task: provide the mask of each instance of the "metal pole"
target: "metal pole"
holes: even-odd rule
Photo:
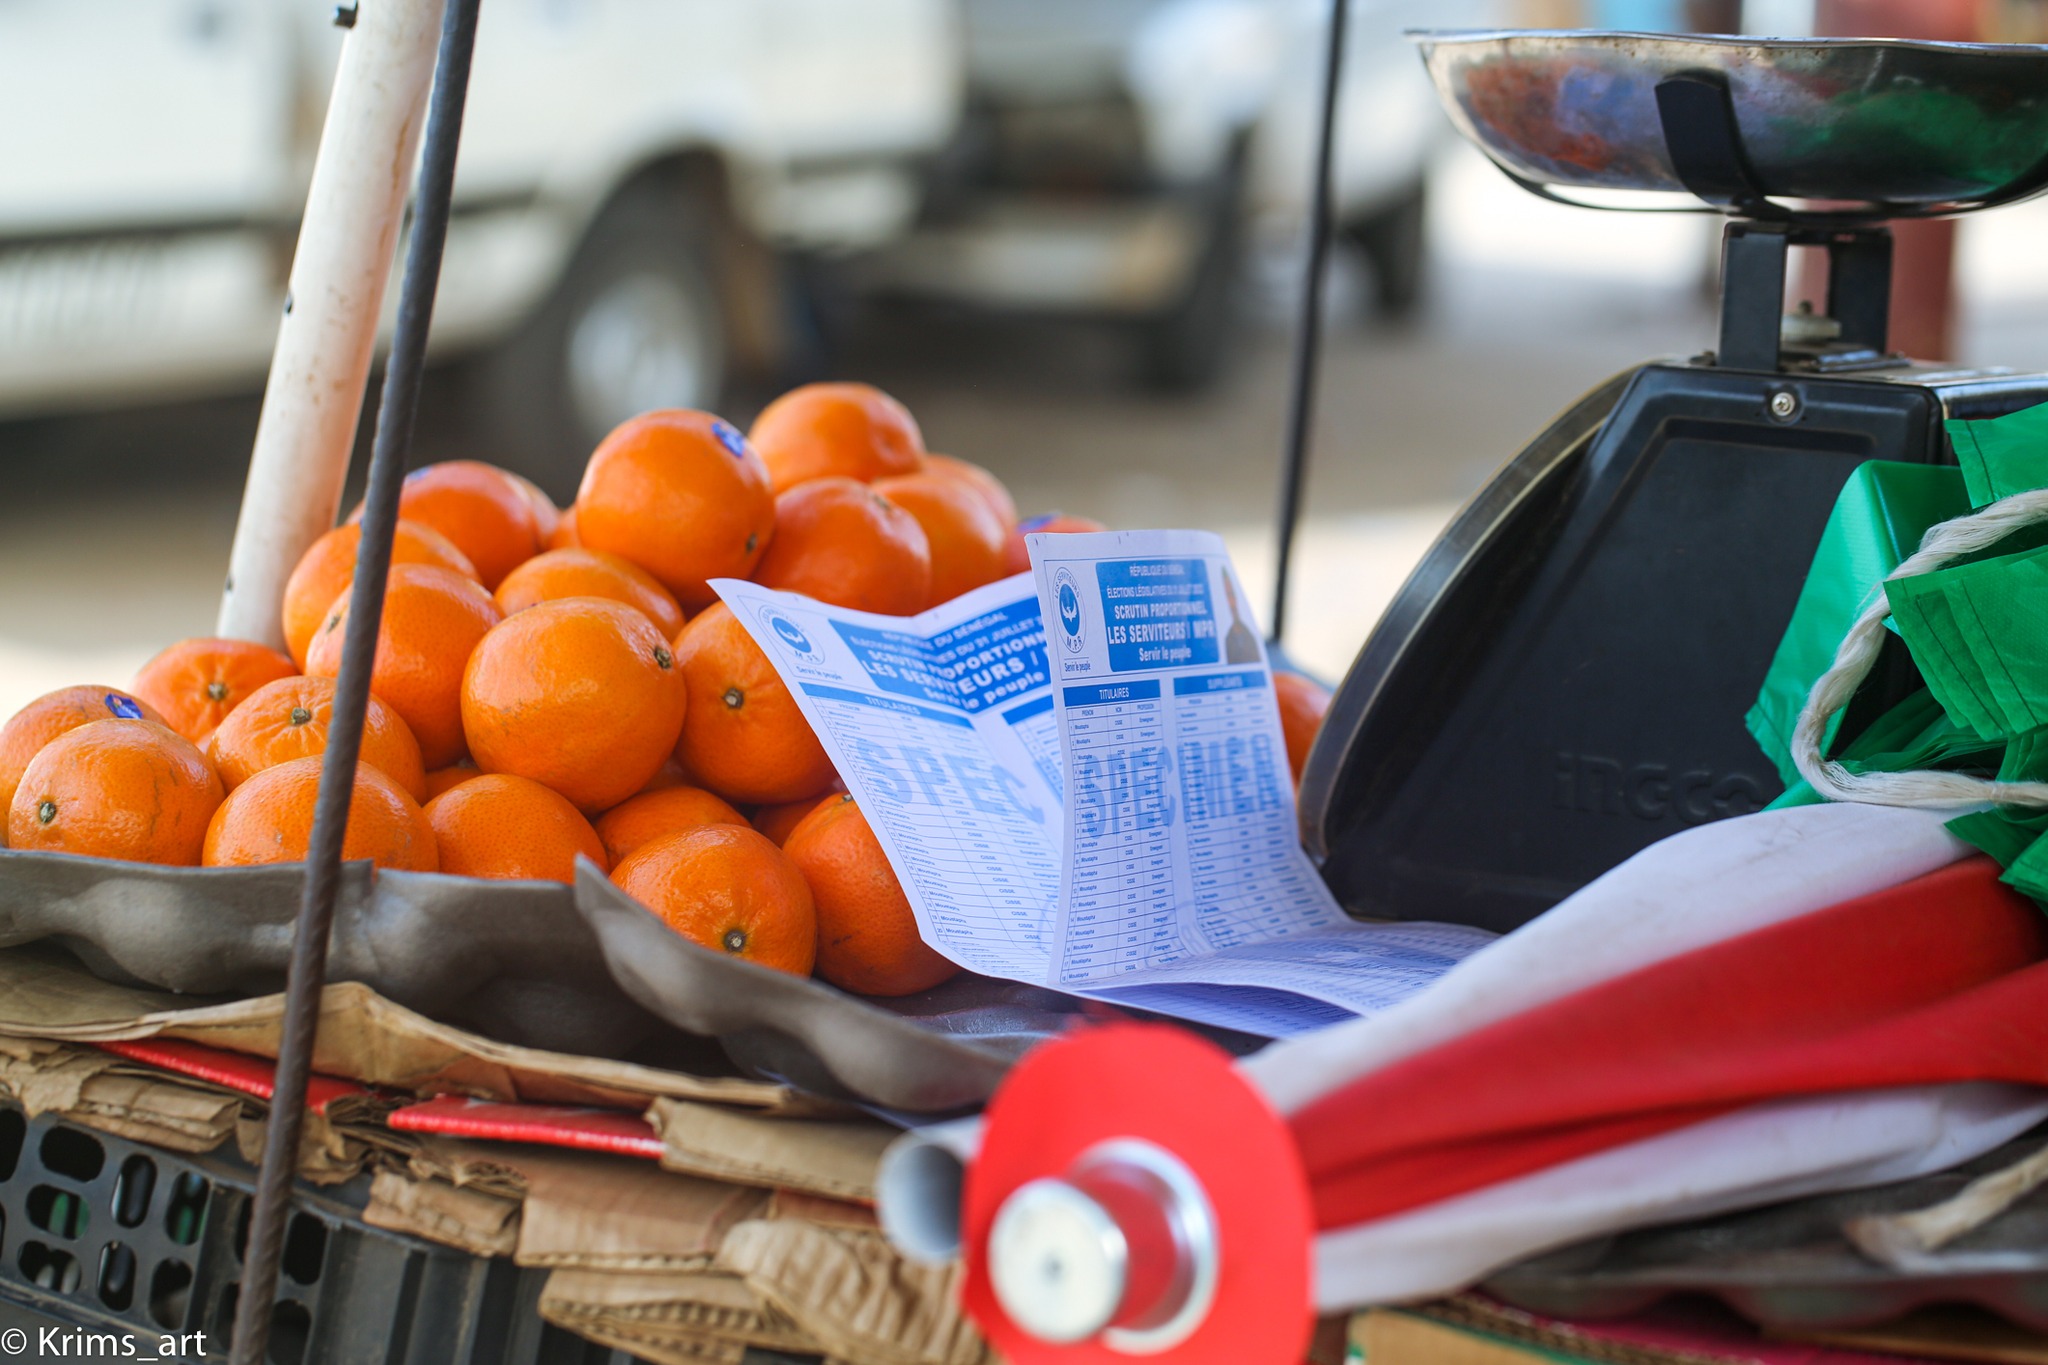
[[[408,460],[426,344],[447,230],[454,174],[480,0],[449,0],[444,15],[428,117],[414,219],[392,348],[388,358],[368,479],[356,572],[289,971],[283,1031],[232,1341],[233,1365],[259,1365],[264,1360],[302,1126],[305,1097],[326,974],[326,959],[343,844],[359,753],[404,471]]]
[[[1293,363],[1291,394],[1279,502],[1274,600],[1270,621],[1270,639],[1277,644],[1284,635],[1288,584],[1306,466],[1321,342],[1322,296],[1331,227],[1333,146],[1348,13],[1348,0],[1332,0],[1309,220],[1309,239]]]

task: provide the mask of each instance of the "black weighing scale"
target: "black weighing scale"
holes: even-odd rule
[[[1726,214],[1719,338],[1712,352],[1636,367],[1581,398],[1479,491],[1428,552],[1362,649],[1337,695],[1300,787],[1303,837],[1343,905],[1363,916],[1449,920],[1505,930],[1525,922],[1648,844],[1700,823],[1760,809],[1783,787],[1744,726],[1839,491],[1857,465],[1871,459],[1954,464],[1943,419],[1995,417],[2048,400],[2048,375],[1926,365],[1888,349],[1892,219],[1951,215],[2017,201],[2048,189],[2048,48],[1870,40],[1780,40],[1544,31],[1415,35],[1453,122],[1519,185],[1568,204],[1604,191],[1667,192],[1687,211]],[[1783,315],[1789,248],[1824,249],[1831,264],[1826,315]],[[1904,677],[1859,698],[1859,706],[1889,705],[1910,682]]]

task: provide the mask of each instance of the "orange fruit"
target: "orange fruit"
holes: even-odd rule
[[[306,757],[261,770],[240,785],[221,802],[205,832],[203,863],[209,867],[303,862],[308,855],[322,762],[320,757]],[[390,777],[365,763],[358,764],[343,844],[343,861],[371,860],[379,869],[430,872],[439,868],[435,836],[418,804]]]
[[[546,551],[516,568],[499,586],[494,599],[507,617],[539,602],[570,597],[599,597],[621,602],[642,611],[665,639],[672,639],[684,625],[684,616],[671,594],[645,570],[617,556],[580,547]]]
[[[838,778],[831,761],[768,658],[722,602],[695,618],[675,641],[675,658],[690,695],[676,757],[707,787],[730,801],[745,803],[780,803],[822,793]]]
[[[684,723],[688,692],[668,641],[641,613],[617,601],[579,597],[540,603],[504,620],[483,637],[469,660],[461,685],[461,718],[471,754],[484,772],[507,772],[541,782],[585,810],[605,810],[639,791],[657,772],[676,745]]]
[[[876,836],[851,794],[822,802],[789,836],[784,849],[812,889],[818,926],[816,973],[840,988],[871,996],[902,996],[933,988],[961,970],[921,940],[909,901]]]
[[[1005,545],[1004,576],[1029,571],[1030,565],[1024,536],[1034,533],[1088,533],[1108,530],[1106,526],[1089,518],[1059,513],[1052,513],[1031,518],[1015,525],[1008,534]]]
[[[447,767],[465,752],[461,710],[461,677],[473,648],[502,617],[490,596],[476,581],[446,569],[427,565],[393,565],[386,590],[371,681],[372,691],[400,715],[418,742],[425,767]],[[313,676],[336,677],[349,614],[347,595],[336,600],[309,650],[307,673]]]
[[[1006,533],[1017,525],[1019,518],[1015,502],[1006,486],[992,473],[980,465],[954,457],[927,453],[923,472],[957,480],[973,487],[995,514]]]
[[[674,931],[702,946],[797,975],[809,974],[816,954],[816,924],[811,893],[802,875],[772,843],[745,825],[711,824],[664,836],[634,851],[613,870],[612,879],[622,890],[661,917]]]
[[[1275,700],[1278,706],[1288,759],[1294,780],[1298,785],[1307,758],[1332,700],[1332,692],[1308,677],[1296,673],[1276,671],[1273,676]]]
[[[480,775],[480,771],[469,758],[464,758],[452,765],[425,773],[424,786],[429,802],[456,786]]]
[[[562,512],[546,492],[531,480],[520,474],[508,470],[502,471],[525,495],[534,512],[536,531],[542,548],[553,548],[550,543],[559,530]]]
[[[745,817],[723,799],[706,790],[691,786],[675,786],[655,791],[643,791],[603,814],[596,822],[596,831],[613,863],[658,838],[707,824],[747,824]]]
[[[877,481],[872,488],[911,514],[924,532],[929,546],[932,584],[927,605],[936,605],[1003,577],[1006,530],[981,494],[964,480],[931,474],[917,474]]]
[[[864,482],[919,470],[924,460],[924,442],[915,420],[902,404],[877,388],[859,383],[815,383],[791,390],[769,404],[755,420],[748,437],[766,463],[777,495],[812,479],[841,475]]]
[[[910,512],[863,483],[842,476],[815,479],[779,495],[775,501],[776,536],[754,575],[756,582],[772,588],[804,594],[823,602],[888,615],[912,615],[927,606],[932,582],[932,552],[922,527]]]
[[[541,551],[543,540],[534,503],[515,475],[491,465],[473,460],[457,460],[424,466],[407,474],[400,497],[400,517],[426,525],[450,540],[471,562],[485,587],[492,590],[512,568]],[[351,524],[361,521],[360,505],[348,518]]]
[[[672,754],[641,789],[641,794],[682,786],[698,786],[694,778]]]
[[[511,774],[486,774],[466,781],[428,803],[424,812],[438,846],[440,871],[452,875],[499,879],[574,882],[575,855],[581,853],[606,870],[612,862],[588,820],[561,795],[534,781]]]
[[[328,531],[307,550],[286,584],[281,617],[287,649],[302,671],[305,667],[308,648],[336,600],[351,587],[358,558],[360,525],[352,523]],[[432,564],[474,579],[479,577],[471,561],[442,534],[422,524],[402,519],[396,523],[391,562]]]
[[[23,707],[0,730],[0,824],[28,765],[46,745],[68,731],[88,723],[110,719],[145,720],[165,725],[164,717],[152,707],[123,690],[95,685],[78,685],[48,693]]]
[[[132,683],[135,696],[161,712],[169,726],[196,744],[203,744],[217,726],[254,691],[270,682],[298,674],[297,665],[283,653],[249,641],[202,637],[181,641],[165,649],[143,666]]]
[[[602,441],[587,465],[574,508],[575,532],[582,546],[619,555],[651,573],[691,612],[716,600],[706,581],[715,577],[749,577],[775,531],[775,507],[766,467],[734,426],[707,413],[681,409],[650,412],[620,425]]]
[[[269,683],[252,694],[211,736],[205,750],[230,792],[256,773],[284,762],[325,753],[332,721],[335,684],[328,678],[292,677]],[[426,799],[426,779],[417,741],[397,713],[374,695],[370,696],[358,758],[392,778],[417,801]]]
[[[572,506],[561,511],[554,528],[545,541],[545,548],[550,550],[579,547],[582,543],[577,531],[575,510]]]
[[[190,740],[159,723],[124,719],[97,720],[72,728],[43,747],[24,771],[8,808],[7,843],[16,850],[68,853],[141,862],[188,866],[199,864],[209,821],[222,802],[223,790],[217,774]]]
[[[750,823],[755,829],[780,847],[785,846],[791,832],[814,810],[824,803],[838,798],[839,793],[831,793],[821,797],[813,796],[790,802],[770,804],[757,809]]]

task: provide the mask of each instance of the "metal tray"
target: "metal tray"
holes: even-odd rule
[[[2026,198],[2048,187],[2048,47],[1862,39],[1771,39],[1558,31],[1413,32],[1441,100],[1456,126],[1512,177],[1539,192],[1565,189],[1687,192],[1666,145],[1655,88],[1669,76],[1700,76],[1727,89],[1742,148],[1758,189],[1773,197],[1855,202],[1873,217],[1946,215]]]
[[[600,943],[621,988],[643,1008],[685,1031],[716,1036],[736,1064],[819,1094],[917,1114],[940,1114],[972,1108],[989,1098],[1011,1064],[1034,1044],[1094,1017],[1129,1017],[1127,1013],[1028,985],[963,974],[930,991],[893,999],[856,997],[816,980],[774,971],[699,947],[676,934],[585,860],[579,860],[575,903]],[[1258,1042],[1225,1034],[1217,1039],[1242,1051]]]
[[[1711,1294],[1762,1326],[1787,1331],[1847,1329],[1881,1323],[1931,1303],[1966,1303],[1981,1306],[2035,1331],[2048,1331],[2048,1186],[2037,1190],[1992,1223],[1932,1253],[1909,1275],[1865,1259],[1841,1236],[1843,1222],[1867,1214],[1907,1212],[1943,1201],[1977,1176],[2012,1165],[2048,1145],[2048,1128],[2033,1133],[1952,1171],[1883,1187],[1802,1200],[1732,1216],[1632,1232],[1563,1249],[1505,1271],[1486,1284],[1486,1291],[1520,1308],[1554,1317],[1593,1319],[1631,1314],[1671,1294]]]
[[[989,1097],[1012,1062],[1036,1043],[1094,1017],[1129,1017],[1131,1013],[1034,987],[964,974],[931,991],[898,999],[868,999],[702,949],[675,934],[586,862],[575,886],[384,871],[359,862],[343,867],[330,949],[329,980],[362,982],[399,1005],[505,1042],[578,1055],[619,1058],[676,1030],[715,1039],[736,1066],[826,1097],[921,1115],[970,1109]],[[0,950],[43,940],[62,945],[101,979],[210,999],[281,991],[304,873],[296,866],[215,869],[163,867],[65,855],[0,850]],[[1208,1030],[1224,1046],[1244,1052],[1261,1040]]]
[[[522,1046],[601,1057],[619,1057],[661,1029],[661,1024],[622,995],[567,886],[552,883],[487,881],[434,874],[374,871],[368,862],[343,867],[330,946],[329,980],[361,982],[406,1008]],[[62,944],[101,979],[198,996],[244,996],[282,991],[303,878],[301,867],[175,868],[58,854],[0,850],[0,949],[47,939]]]

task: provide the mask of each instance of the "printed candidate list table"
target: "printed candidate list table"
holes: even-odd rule
[[[1071,687],[1065,693],[1068,752],[1072,755],[1073,837],[1068,859],[1072,870],[1062,980],[1086,981],[1107,971],[1127,971],[1177,960],[1186,954],[1175,924],[1176,893],[1165,704],[1158,682]]]
[[[1265,655],[1220,541],[1194,531],[1031,536],[1067,782],[1061,888],[1053,961],[1057,985],[1141,1006],[1268,1033],[1299,1031],[1411,995],[1490,936],[1453,926],[1371,926],[1354,923],[1338,907],[1300,849],[1289,768]]]

